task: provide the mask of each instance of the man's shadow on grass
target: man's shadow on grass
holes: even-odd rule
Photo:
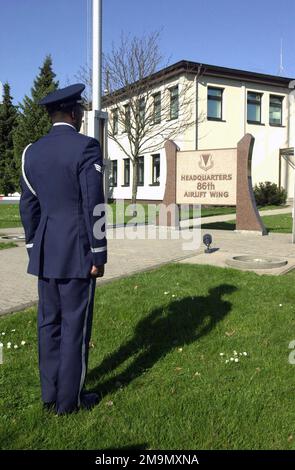
[[[104,359],[101,364],[89,373],[89,380],[100,380],[104,374],[110,373],[127,360],[135,356],[125,370],[114,377],[96,385],[93,390],[105,395],[118,389],[118,384],[123,387],[152,367],[158,360],[164,357],[175,348],[191,344],[207,334],[230,312],[232,306],[231,302],[222,299],[223,295],[232,293],[238,289],[234,285],[223,284],[210,289],[207,296],[187,297],[178,301],[173,301],[169,305],[155,309],[137,324],[132,338]]]

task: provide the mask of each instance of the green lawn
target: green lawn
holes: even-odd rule
[[[277,215],[269,216],[263,216],[262,219],[265,225],[269,232],[284,233],[292,233],[292,216],[291,212],[286,214]],[[235,230],[235,224],[236,222],[234,218],[233,220],[221,222],[209,223],[202,224],[202,228],[204,229]]]
[[[236,207],[234,206],[209,206],[205,207],[201,207],[201,216],[204,217],[214,216],[221,215],[231,214],[236,212]],[[268,205],[270,206],[258,206],[259,211],[269,210],[281,208],[285,208],[288,206],[286,205],[278,206],[272,205]],[[183,213],[184,218],[187,214],[187,218],[192,218],[193,214],[193,210],[192,209],[188,209]]]
[[[0,207],[0,228],[9,228],[21,226],[21,223],[19,213],[19,204],[18,204],[12,203],[14,204],[1,204]]]
[[[18,227],[22,226],[19,213],[19,204],[0,204],[0,228],[9,228]],[[117,222],[118,223],[125,223],[132,219],[133,217],[132,213],[129,214],[125,212],[127,204],[125,202],[125,208],[118,206],[116,211],[116,204],[112,203],[110,206],[111,212],[108,213],[108,223],[112,224]],[[138,214],[138,222],[141,223],[147,222],[148,218],[148,204],[142,204],[142,210]],[[153,221],[156,214],[156,206],[152,206],[154,207],[150,207],[150,216]]]
[[[19,213],[19,204],[0,204],[0,228],[9,228],[21,226],[21,223]],[[116,204],[112,203],[110,206],[112,212],[108,214],[108,223],[125,223],[132,219],[132,214],[126,214],[126,207],[130,203],[125,203],[124,209],[120,207],[116,210]],[[202,217],[230,214],[231,213],[235,213],[235,207],[229,207],[213,206],[211,207],[201,207],[201,213]],[[142,209],[139,209],[138,218],[138,223],[143,223],[148,221],[148,212],[149,204],[142,204]],[[187,210],[183,210],[181,217],[184,219],[193,217],[193,209],[188,207]],[[156,214],[156,205],[150,205],[150,216],[153,224]],[[269,206],[258,209],[261,210],[277,209],[279,206]],[[279,207],[285,207],[284,205]]]
[[[12,242],[0,242],[0,250],[16,247],[18,246],[18,245]]]
[[[4,344],[4,364],[0,366],[0,449],[101,449],[133,447],[143,449],[295,449],[295,383],[294,378],[295,366],[288,363],[289,343],[295,339],[295,301],[294,274],[276,277],[207,266],[171,264],[158,269],[106,284],[98,289],[96,296],[88,388],[96,390],[102,395],[101,403],[90,412],[84,411],[65,417],[57,417],[42,410],[40,405],[36,337],[36,313],[34,308],[0,319],[0,330]],[[6,350],[6,341],[11,341],[12,349]],[[231,356],[238,360],[226,362]],[[26,341],[25,346],[19,346],[22,340]]]

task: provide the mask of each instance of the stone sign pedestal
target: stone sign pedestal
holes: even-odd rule
[[[163,226],[167,226],[172,228],[179,229],[180,228],[179,219],[179,208],[176,202],[176,174],[177,152],[179,150],[176,144],[172,140],[168,140],[165,144],[166,162],[166,169],[167,167],[165,190],[163,200],[160,206],[160,210],[156,217],[156,225]]]
[[[179,204],[221,205],[236,206],[236,231],[248,233],[255,233],[266,236],[267,232],[257,208],[252,187],[251,166],[254,137],[247,133],[238,143],[237,148],[223,149],[215,149],[180,152],[175,143],[170,140],[165,143],[167,174],[164,196],[159,213],[156,218],[156,225],[168,226],[179,229]]]
[[[239,142],[237,148],[237,192],[236,215],[236,231],[246,233],[250,231],[263,235],[267,235],[267,230],[263,223],[257,208],[252,186],[251,166],[252,162],[252,155],[255,138],[250,134],[246,134]]]

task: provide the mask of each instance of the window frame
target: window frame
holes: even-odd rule
[[[161,113],[162,109],[161,96],[161,91],[160,91],[158,92],[157,92],[152,95],[153,97],[153,107],[152,124],[155,125],[160,124],[161,122]],[[156,120],[156,99],[158,96],[159,98],[158,104],[159,108],[159,120]]]
[[[224,88],[221,87],[208,85],[207,88],[207,120],[214,121],[223,121],[223,96]],[[216,117],[210,116],[208,115],[209,105],[209,101],[220,102],[221,104],[221,106],[220,117]],[[217,90],[221,92],[221,96],[215,96],[213,97],[209,96],[209,90]]]
[[[146,102],[144,97],[141,97],[140,99],[139,97],[138,104],[139,122],[142,127],[144,126],[146,111]]]
[[[139,156],[137,159],[137,186],[144,186],[144,156]],[[141,183],[139,180],[139,178],[140,164],[142,161],[142,167],[143,179]]]
[[[179,118],[179,85],[177,84],[178,85],[174,85],[169,88],[170,98],[170,103],[169,116],[169,120],[175,120]],[[172,101],[174,98],[177,103],[177,114],[176,116],[172,116],[173,103]],[[177,90],[176,99],[172,94],[175,89]]]
[[[124,109],[124,132],[127,133],[129,131],[128,126],[129,123],[129,127],[130,129],[131,121],[131,108],[130,103],[125,103],[127,104],[123,105]],[[129,120],[127,122],[127,115],[129,116]]]
[[[261,92],[259,92],[247,90],[247,123],[250,124],[259,125],[263,124],[262,121],[262,101],[263,93]],[[260,119],[259,121],[255,121],[248,119],[248,104],[255,104],[259,103],[260,111]],[[259,96],[260,97],[260,101],[258,102],[259,101],[252,99],[253,100],[249,100],[249,94],[254,94]]]
[[[152,159],[152,181],[151,185],[155,186],[159,186],[161,182],[156,180],[155,175],[155,166],[154,162],[156,158],[158,158],[159,164],[159,175],[158,177],[160,181],[160,154],[161,153],[156,153],[158,154],[153,154],[151,155]]]
[[[118,185],[118,160],[116,159],[112,159],[114,160],[110,160],[111,165],[110,172],[110,177],[111,175],[110,181],[112,178],[112,183],[109,183],[110,187],[117,187]],[[116,177],[115,182],[113,181],[114,171],[114,165],[116,169],[115,175],[116,173]]]
[[[283,105],[284,97],[285,96],[272,94],[270,92],[269,99],[269,125],[271,126],[278,127],[282,127],[283,125]],[[271,99],[273,98],[280,99],[280,123],[273,123],[272,124],[270,115],[271,116],[270,112],[271,106]]]
[[[116,109],[112,109],[112,127],[113,135],[117,135],[119,132],[118,126],[119,122],[119,112],[118,108],[114,108]],[[116,128],[115,126],[116,124]]]
[[[123,186],[129,187],[130,185],[130,158],[124,158],[123,161]],[[126,182],[126,171],[128,168],[128,182]],[[128,161],[128,166],[127,164]]]

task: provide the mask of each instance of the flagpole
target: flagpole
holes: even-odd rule
[[[101,111],[101,97],[102,67],[102,0],[93,0],[93,20],[92,43],[92,63],[92,107],[93,111]]]

